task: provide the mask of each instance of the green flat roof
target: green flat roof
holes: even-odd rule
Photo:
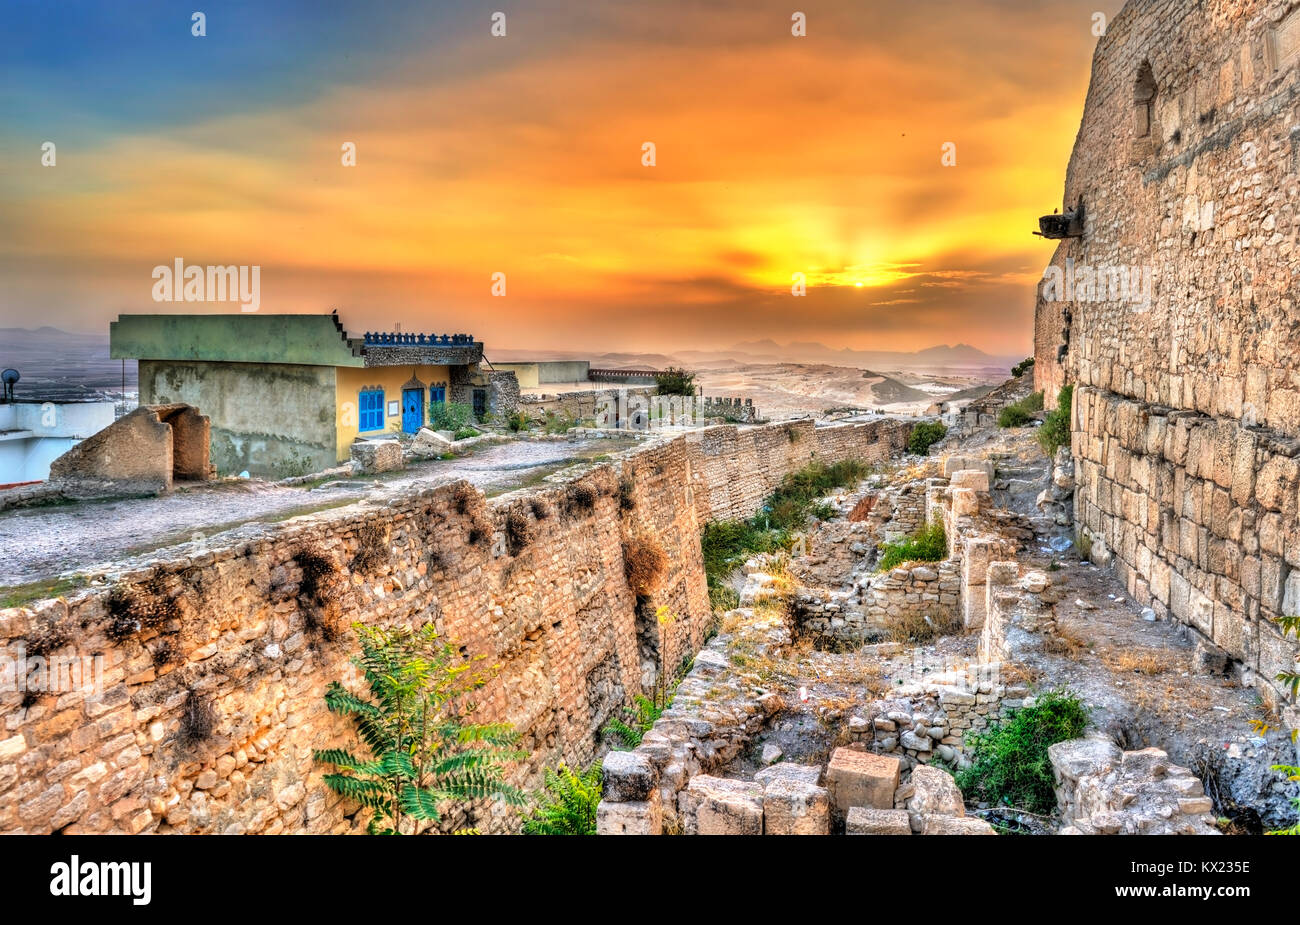
[[[114,358],[284,364],[339,367],[364,367],[364,357],[354,354],[334,314],[264,314],[251,312],[234,314],[156,314],[122,315],[110,325],[110,356]]]

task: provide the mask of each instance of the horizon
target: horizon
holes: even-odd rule
[[[190,9],[156,1],[125,14],[104,2],[53,11],[23,6],[0,13],[15,116],[0,127],[0,151],[14,167],[0,177],[0,213],[14,233],[0,245],[6,292],[0,298],[0,323],[41,316],[65,330],[99,331],[117,314],[167,310],[151,299],[151,268],[172,263],[259,266],[263,310],[289,313],[339,310],[360,329],[466,330],[503,349],[660,352],[670,349],[721,349],[745,340],[817,341],[835,348],[911,352],[946,338],[1004,357],[1029,353],[1035,285],[1052,252],[1033,232],[1036,217],[1061,205],[1061,176],[1076,133],[1094,45],[1093,4],[1071,1],[1046,10],[1020,0],[951,4],[946,18],[915,9],[808,8],[805,36],[791,36],[791,10],[773,3],[586,10],[554,0],[509,14],[505,37],[490,35],[491,7],[399,4],[324,18],[297,4],[236,4],[208,14],[205,37],[190,36]],[[795,272],[806,275],[807,295],[790,294]],[[56,144],[55,166],[40,163],[45,141]],[[506,295],[492,296],[493,273],[505,273]],[[357,165],[344,167],[339,151],[354,143]],[[654,166],[642,166],[644,142],[656,144]],[[294,36],[294,54],[280,54],[279,37]],[[955,167],[941,164],[948,143],[955,145]]]

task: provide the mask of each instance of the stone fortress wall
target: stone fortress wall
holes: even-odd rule
[[[599,728],[648,684],[657,655],[670,667],[701,648],[712,620],[698,538],[701,523],[753,514],[784,475],[816,459],[882,460],[906,447],[910,423],[884,419],[816,429],[810,421],[753,428],[713,427],[648,444],[545,484],[488,500],[466,482],[378,492],[364,503],[271,525],[249,525],[211,539],[206,548],[178,547],[128,571],[106,573],[88,589],[23,608],[0,610],[0,653],[7,658],[102,655],[102,695],[0,693],[0,832],[323,833],[357,831],[366,816],[326,789],[311,750],[350,742],[348,725],[325,710],[323,694],[331,680],[355,681],[347,660],[354,650],[350,623],[412,626],[434,621],[443,636],[499,669],[479,695],[476,719],[514,723],[529,758],[514,769],[516,784],[538,786],[543,767],[563,762],[583,766],[595,757]],[[653,588],[631,589],[625,568],[625,550],[637,544],[656,544],[668,562]],[[444,827],[508,832],[516,817],[479,808],[444,820]],[[654,614],[663,605],[676,616],[661,627]]]
[[[1097,45],[1083,120],[1066,176],[1063,209],[1084,208],[1083,237],[1062,239],[1040,287],[1035,326],[1035,379],[1050,409],[1062,384],[1074,384],[1072,427],[1077,479],[1075,526],[1097,561],[1113,561],[1135,599],[1185,623],[1236,659],[1267,702],[1282,707],[1294,728],[1297,718],[1277,674],[1296,667],[1297,641],[1282,637],[1273,618],[1300,613],[1300,334],[1300,318],[1294,301],[1300,153],[1300,4],[1262,0],[1208,0],[1199,4],[1146,0],[1126,4]]]

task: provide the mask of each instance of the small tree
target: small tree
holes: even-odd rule
[[[694,380],[697,375],[682,368],[669,366],[666,370],[655,374],[657,393],[661,395],[671,395],[694,396],[696,391]]]
[[[324,698],[329,711],[350,717],[371,758],[364,759],[345,749],[315,750],[314,758],[339,769],[323,776],[327,787],[373,811],[367,830],[372,834],[403,834],[403,823],[438,822],[444,803],[496,798],[515,806],[524,804],[523,793],[504,782],[505,763],[525,756],[508,748],[518,738],[508,724],[469,724],[462,718],[475,708],[464,696],[486,684],[490,673],[472,668],[482,657],[463,659],[454,647],[440,641],[432,623],[418,630],[379,628],[356,624],[362,653],[352,659],[369,688],[369,698],[353,694],[336,681],[329,685]]]
[[[1011,370],[1012,377],[1018,378],[1035,366],[1035,358],[1031,356],[1026,358],[1014,366]]]

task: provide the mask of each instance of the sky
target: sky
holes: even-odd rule
[[[0,325],[102,332],[118,313],[238,311],[234,302],[156,302],[155,266],[258,265],[261,313],[338,311],[349,329],[472,333],[491,347],[636,351],[723,347],[745,340],[818,341],[837,348],[907,350],[960,341],[1003,356],[1031,352],[1034,288],[1053,246],[1032,234],[1038,215],[1057,209],[1087,87],[1098,14],[1114,15],[1118,0],[840,0],[812,3],[805,0],[434,2],[61,2],[4,0],[0,22]],[[193,35],[196,6],[205,15],[205,36]],[[492,35],[493,13],[504,13],[505,36]],[[792,35],[794,13],[804,13],[806,35]],[[347,144],[355,145],[355,166],[344,165]],[[799,273],[807,294],[792,294]]]

